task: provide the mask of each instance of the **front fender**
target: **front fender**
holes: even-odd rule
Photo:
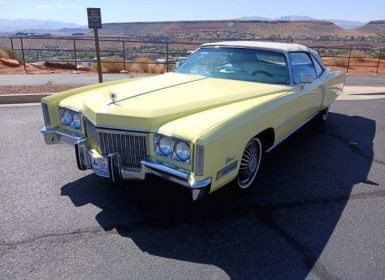
[[[212,181],[211,192],[224,185],[235,178],[238,172],[241,157],[244,149],[248,141],[260,132],[268,128],[274,128],[279,122],[274,116],[274,109],[278,106],[278,102],[272,102],[281,96],[288,93],[279,93],[230,104],[198,113],[172,121],[160,127],[158,132],[163,134],[176,136],[184,139],[188,139],[195,145],[202,145],[205,147],[204,170],[204,175],[196,179],[212,177]],[[220,171],[231,164],[237,166],[231,170],[226,169],[227,174],[222,177]]]

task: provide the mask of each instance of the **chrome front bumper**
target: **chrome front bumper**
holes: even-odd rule
[[[148,158],[141,161],[141,170],[131,170],[121,166],[118,153],[114,153],[104,157],[108,163],[109,178],[114,184],[122,180],[145,180],[147,174],[151,174],[182,185],[190,189],[194,200],[199,199],[210,192],[211,177],[204,180],[196,181],[194,180],[190,171],[168,164],[152,160]],[[104,158],[96,153],[87,146],[83,136],[72,133],[65,132],[55,129],[51,129],[43,128],[41,131],[44,136],[46,144],[56,144],[63,143],[70,144],[75,146],[76,161],[79,169],[82,170],[92,169],[92,165],[91,162],[92,158]]]

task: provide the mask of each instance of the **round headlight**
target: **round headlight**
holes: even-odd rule
[[[185,161],[189,159],[190,157],[190,150],[189,145],[184,142],[177,142],[175,146],[175,153],[180,160]]]
[[[159,140],[159,148],[163,155],[164,154],[166,156],[170,155],[173,149],[172,144],[172,140],[168,137],[162,136]]]
[[[62,115],[61,118],[61,123],[68,126],[70,125],[73,119],[73,117],[69,110],[65,110]]]
[[[70,126],[75,129],[80,129],[80,115],[77,113],[75,113],[72,118],[73,118],[72,122],[71,122]]]

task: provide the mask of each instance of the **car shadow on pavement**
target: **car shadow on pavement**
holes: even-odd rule
[[[266,155],[255,187],[241,194],[226,186],[205,199],[196,203],[191,202],[189,193],[181,187],[154,177],[145,182],[126,182],[116,186],[110,185],[107,181],[90,174],[61,188],[62,195],[70,198],[76,207],[92,204],[102,209],[95,218],[104,230],[114,230],[123,237],[131,238],[141,250],[155,256],[196,263],[212,265],[224,271],[230,278],[239,279],[261,278],[266,279],[303,279],[311,272],[321,278],[334,278],[330,271],[317,261],[332,234],[343,212],[349,198],[359,198],[360,194],[352,193],[353,186],[362,182],[375,187],[376,183],[367,180],[373,157],[373,142],[376,126],[375,121],[361,117],[330,113],[327,124],[319,128],[312,122],[296,133],[270,153]]]

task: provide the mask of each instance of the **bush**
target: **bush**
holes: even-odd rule
[[[165,68],[164,65],[155,63],[147,57],[140,57],[134,60],[133,64],[126,63],[126,71],[133,73],[146,73],[161,74],[165,72]],[[103,72],[108,73],[118,73],[124,70],[124,64],[121,59],[116,59],[114,60],[102,61],[102,68]],[[97,72],[97,65],[96,62],[93,66],[93,70]]]
[[[102,67],[102,72],[107,73],[118,73],[123,70],[124,70],[124,66],[123,62],[120,62],[123,60],[117,59],[113,59],[115,60],[101,61]],[[94,63],[92,67],[92,69],[96,72],[98,71],[97,64],[98,63]]]
[[[378,51],[374,53],[373,56],[373,57],[378,58],[385,59],[385,51]]]
[[[329,63],[331,64],[329,65],[341,66],[346,67],[347,65],[348,59],[346,58],[342,58],[334,57],[336,58],[331,58]]]
[[[161,74],[165,72],[165,66],[161,64],[157,64],[153,63],[153,61],[146,57],[140,57],[136,59],[135,58],[134,64],[133,62],[129,68],[129,72],[138,73],[148,73]]]
[[[0,48],[0,58],[12,59],[16,59],[17,61],[17,58],[15,52],[10,49],[6,48]]]
[[[363,63],[366,62],[366,57],[368,56],[364,51],[358,50],[353,50],[351,54],[352,61],[355,62]]]
[[[120,73],[123,69],[124,71],[124,63],[120,61],[123,61],[121,60],[108,60],[110,61],[102,62],[102,68],[103,72],[108,73]]]

